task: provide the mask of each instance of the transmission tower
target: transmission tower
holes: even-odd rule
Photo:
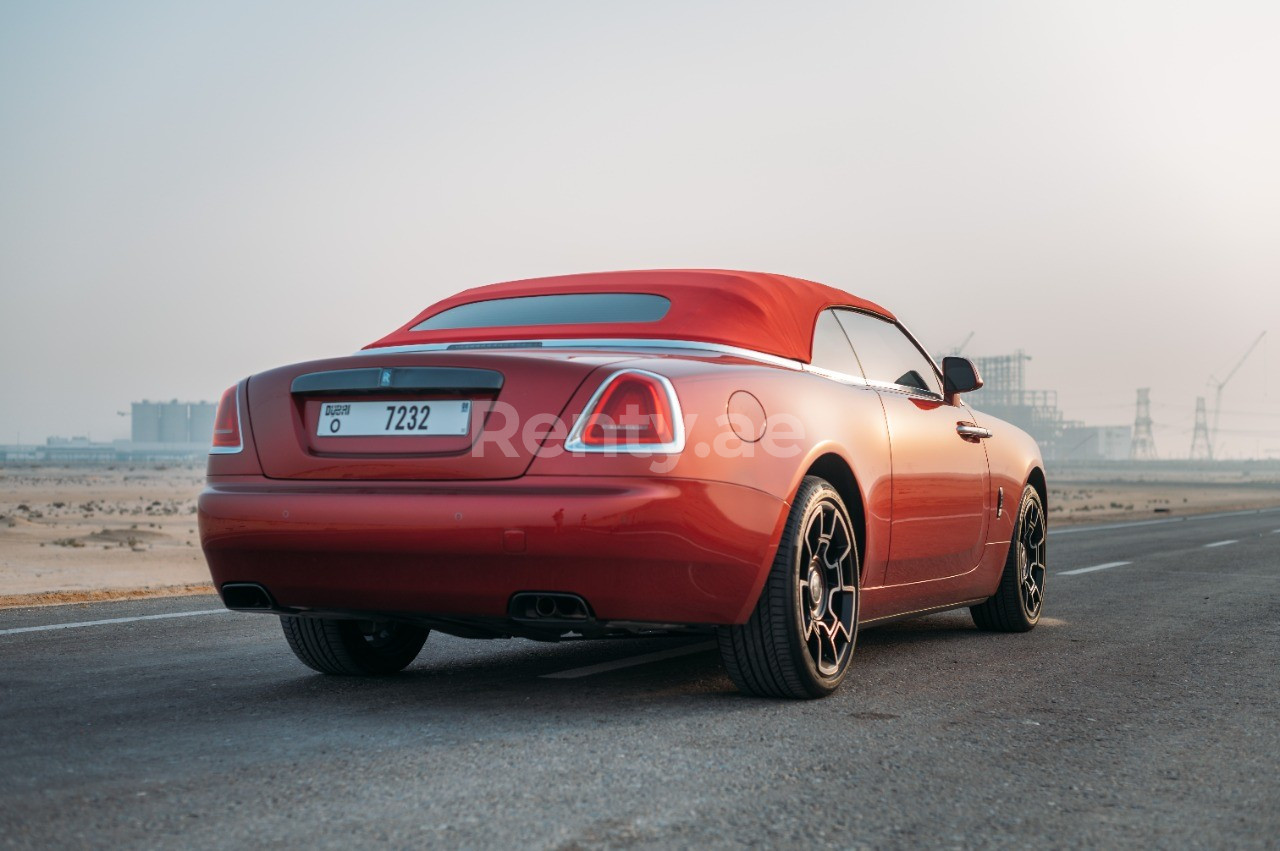
[[[1149,388],[1142,388],[1137,390],[1136,414],[1134,424],[1130,455],[1132,460],[1153,460],[1157,458],[1150,414]]]
[[[1210,439],[1207,418],[1205,397],[1197,397],[1196,404],[1195,423],[1190,453],[1190,458],[1194,460],[1213,460],[1213,445]]]

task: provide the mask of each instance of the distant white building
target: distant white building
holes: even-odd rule
[[[177,400],[164,403],[144,401],[131,404],[131,438],[133,443],[142,445],[161,444],[173,445],[186,444],[197,444],[207,446],[212,437],[213,426],[216,404],[209,402],[181,402]]]
[[[1119,426],[1101,426],[1067,425],[1063,430],[1061,439],[1057,443],[1057,459],[1065,461],[1121,461],[1129,459],[1132,436],[1132,427],[1127,425]]]

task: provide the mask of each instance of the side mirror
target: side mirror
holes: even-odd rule
[[[943,358],[942,367],[945,393],[949,398],[955,395],[975,391],[983,386],[983,381],[974,364],[966,358],[952,356]]]

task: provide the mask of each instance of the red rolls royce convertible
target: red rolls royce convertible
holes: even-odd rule
[[[304,664],[330,674],[369,675],[398,672],[416,659],[431,629],[463,637],[577,638],[714,633],[729,677],[748,694],[802,698],[826,696],[845,679],[860,627],[965,606],[979,629],[1012,632],[1029,631],[1041,616],[1045,579],[1045,477],[1038,446],[1022,430],[966,407],[961,395],[982,385],[970,361],[948,356],[939,367],[889,310],[840,290],[782,275],[713,270],[666,270],[562,276],[477,287],[440,302],[354,355],[287,366],[253,375],[227,390],[220,403],[199,514],[201,541],[216,586],[227,608],[279,615],[288,644]]]

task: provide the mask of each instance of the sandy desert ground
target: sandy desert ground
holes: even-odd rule
[[[0,607],[210,592],[208,577],[198,541],[195,500],[203,481],[203,465],[96,468],[0,467]],[[1212,472],[1098,467],[1051,471],[1049,510],[1052,525],[1107,522],[1280,505],[1280,471],[1262,475],[1226,469]]]
[[[1252,467],[1237,462],[1230,465],[1194,468],[1171,465],[1134,465],[1050,467],[1048,473],[1050,526],[1060,526],[1102,522],[1116,522],[1222,511],[1280,507],[1280,468],[1273,463]]]
[[[199,546],[196,524],[196,497],[203,483],[203,465],[172,466],[151,465],[134,467],[94,468],[0,467],[0,606],[210,591],[209,578]]]

